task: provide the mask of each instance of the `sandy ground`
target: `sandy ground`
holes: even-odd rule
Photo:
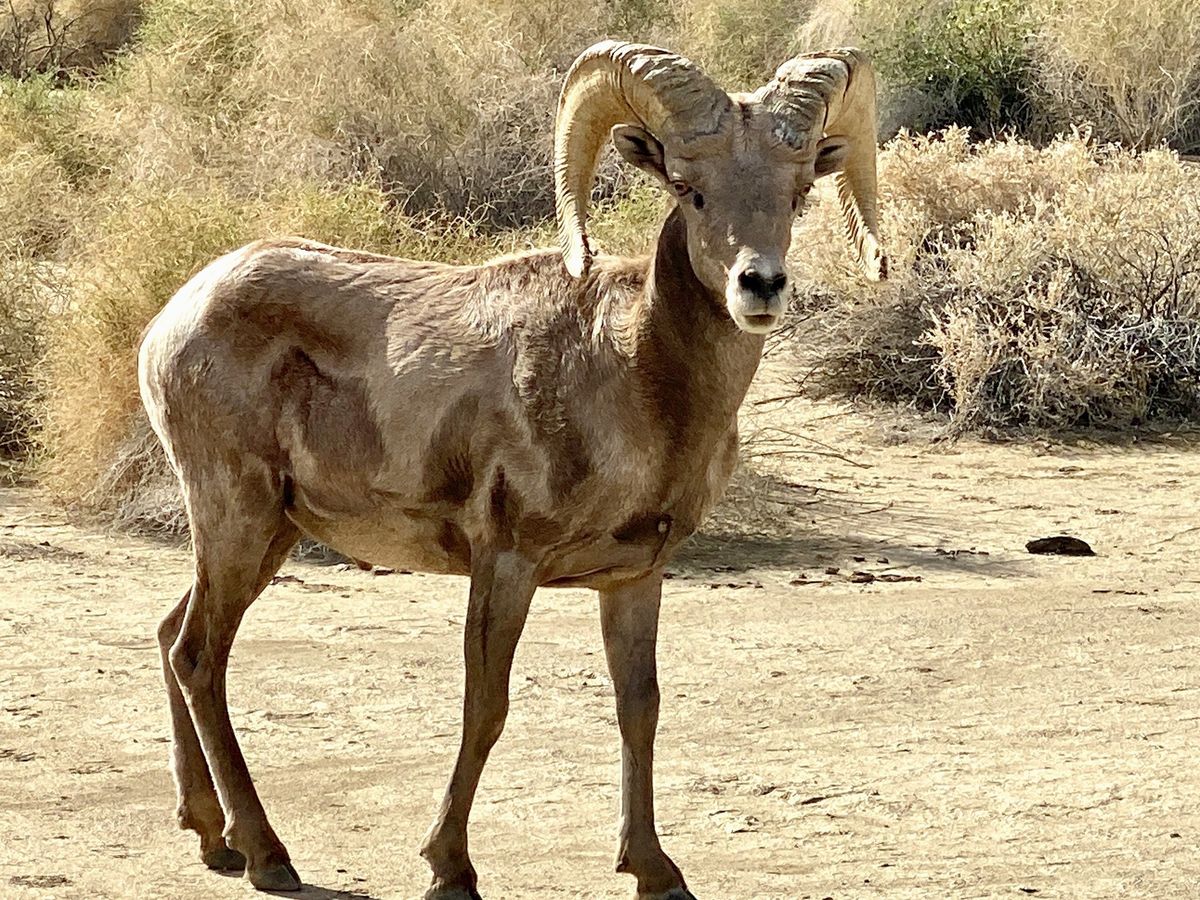
[[[722,514],[679,564],[668,587],[660,650],[664,703],[658,746],[659,817],[665,841],[700,900],[765,898],[1200,897],[1200,515],[1200,444],[1176,437],[1124,446],[905,442],[904,429],[810,408],[798,425],[855,461],[794,451],[823,448],[762,431],[750,445],[764,474],[741,482],[744,514]],[[29,488],[0,491],[0,898],[249,898],[247,883],[205,871],[193,836],[173,827],[173,789],[166,766],[168,725],[153,635],[156,623],[189,581],[185,550],[72,526]],[[314,898],[416,898],[428,876],[415,850],[432,815],[457,742],[465,581],[290,562],[245,621],[230,669],[233,716],[268,811]],[[511,720],[484,777],[471,836],[486,898],[628,898],[632,881],[612,873],[619,747],[593,595],[567,590],[540,592],[516,662]],[[1027,539],[1065,531],[1096,547],[1096,558],[1033,557],[1023,550]]]

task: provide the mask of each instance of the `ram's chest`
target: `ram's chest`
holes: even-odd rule
[[[538,537],[550,538],[546,548],[550,582],[574,581],[585,573],[596,571],[620,572],[627,577],[635,577],[667,564],[679,547],[694,533],[725,490],[737,460],[737,432],[732,426],[707,452],[667,456],[667,464],[659,466],[650,480],[632,473],[622,482],[613,472],[594,493],[587,492],[575,511],[564,509]],[[525,549],[537,552],[531,545]]]

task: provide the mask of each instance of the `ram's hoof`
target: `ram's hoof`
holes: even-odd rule
[[[243,854],[222,844],[221,846],[202,852],[201,857],[203,862],[209,869],[221,871],[240,871],[246,868],[246,859]]]
[[[259,868],[247,868],[246,876],[256,889],[264,891],[295,891],[300,889],[302,885],[299,875],[289,860],[281,863],[270,864]]]

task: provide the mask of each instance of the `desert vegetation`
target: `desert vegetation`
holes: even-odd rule
[[[599,3],[438,0],[338,0],[324,4],[220,0],[14,0],[0,9],[0,465],[33,473],[64,499],[130,523],[175,530],[180,524],[170,482],[139,409],[134,352],[145,324],[189,274],[221,252],[253,238],[289,233],[388,253],[460,261],[552,242],[551,123],[561,74],[578,51],[602,35],[659,43],[689,54],[731,89],[755,87],[791,52],[850,41],[871,51],[883,78],[882,230],[894,263],[890,282],[872,287],[857,275],[829,198],[815,197],[797,231],[795,264],[801,280],[794,325],[779,338],[796,357],[797,394],[863,397],[930,410],[952,431],[1129,426],[1200,417],[1200,169],[1179,156],[1200,152],[1200,0],[1034,0],[609,0]],[[637,176],[609,160],[601,171],[594,238],[606,250],[636,253],[647,241],[667,202]]]

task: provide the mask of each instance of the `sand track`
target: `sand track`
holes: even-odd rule
[[[660,653],[664,702],[658,749],[659,810],[664,840],[702,900],[766,898],[1195,897],[1200,889],[1200,807],[1195,753],[1200,744],[1200,448],[1182,440],[1124,447],[884,446],[864,425],[839,424],[855,432],[857,468],[828,457],[795,458],[748,485],[769,506],[772,533],[754,536],[726,515],[698,540],[668,586]],[[204,871],[192,836],[176,830],[166,757],[168,726],[153,636],[156,623],[187,584],[186,551],[72,526],[33,490],[9,489],[0,500],[0,897],[250,897],[246,883]],[[263,799],[313,898],[419,897],[427,876],[415,850],[430,820],[456,744],[465,581],[289,563],[244,623],[231,666],[231,707]],[[484,777],[472,833],[473,854],[487,898],[616,898],[629,896],[630,879],[612,874],[618,742],[593,597],[585,591],[540,591],[517,659],[510,722]],[[1091,559],[1032,557],[1023,542],[1061,530],[1086,538],[1101,555]],[[854,571],[920,581],[854,581]]]

